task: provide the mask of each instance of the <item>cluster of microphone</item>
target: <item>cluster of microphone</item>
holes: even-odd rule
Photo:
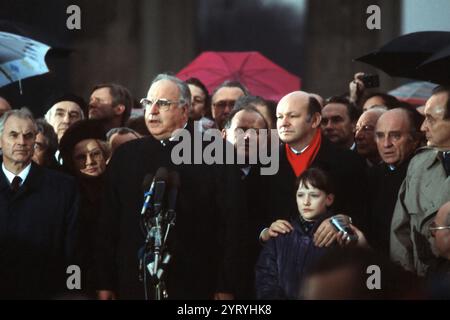
[[[167,247],[167,242],[170,230],[174,229],[176,218],[176,204],[178,192],[180,185],[180,180],[178,172],[174,171],[169,171],[166,167],[162,167],[157,170],[155,175],[149,174],[146,175],[143,182],[144,196],[144,202],[141,211],[141,224],[145,239],[144,246],[140,248],[138,255],[140,263],[140,278],[144,283],[145,288],[147,291],[147,272],[149,273],[152,284],[156,290],[156,299],[167,296],[163,279],[165,270],[171,259],[171,255]]]

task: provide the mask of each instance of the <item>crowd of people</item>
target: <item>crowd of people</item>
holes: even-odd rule
[[[97,299],[367,299],[449,298],[450,292],[450,87],[437,86],[422,109],[382,92],[367,92],[359,72],[349,84],[349,92],[324,99],[321,95],[300,91],[292,92],[276,102],[252,95],[244,85],[236,81],[226,81],[210,93],[200,79],[193,78],[183,81],[168,73],[154,77],[145,98],[138,100],[122,85],[110,83],[97,85],[92,89],[88,102],[73,93],[50,97],[44,118],[36,120],[28,108],[12,105],[0,96],[0,143],[2,162],[0,180],[0,297],[8,299],[50,299],[64,297],[79,297]],[[164,220],[148,216],[148,208],[143,204],[150,185],[146,179],[149,173],[154,182],[167,181],[166,204],[177,216],[171,220],[162,248],[148,244]],[[211,150],[214,139],[222,139],[224,156],[246,161],[197,162],[193,159]],[[183,141],[181,130],[203,137],[200,144],[193,143],[183,156],[194,161],[174,161],[174,153]],[[81,267],[81,285],[74,289],[67,285],[67,268],[74,265]],[[264,175],[260,169],[268,165],[260,159],[263,150],[278,161],[276,174]],[[380,267],[381,286],[374,288],[367,286],[369,266]],[[347,231],[343,232],[331,222],[338,217]],[[160,172],[166,171],[179,177],[177,184]],[[156,208],[159,204],[155,193],[151,193]]]

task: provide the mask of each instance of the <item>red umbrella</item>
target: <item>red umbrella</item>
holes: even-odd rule
[[[185,80],[191,77],[195,77],[202,81],[211,93],[218,85],[227,80],[236,80],[245,85],[252,95],[260,96],[267,99],[278,101],[285,95],[293,91],[299,90],[301,85],[301,81],[299,77],[295,76],[257,52],[204,52],[186,67],[180,71],[177,75],[180,79]]]

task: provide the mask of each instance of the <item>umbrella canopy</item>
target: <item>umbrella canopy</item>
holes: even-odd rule
[[[379,49],[373,52],[358,58],[354,60],[366,63],[380,69],[390,75],[396,77],[402,77],[423,80],[433,80],[428,78],[422,73],[418,72],[417,68],[424,62],[434,54],[447,46],[450,42],[450,32],[438,31],[425,31],[412,33],[401,36],[391,41]]]
[[[245,85],[252,95],[256,95],[268,99],[278,101],[285,95],[293,91],[299,90],[301,85],[300,78],[290,73],[261,54],[257,52],[204,52],[176,75],[181,79],[186,80],[191,77],[197,78],[203,82],[210,92],[226,80],[235,80],[240,82]]]
[[[420,75],[425,79],[441,84],[450,85],[450,41],[447,46],[431,56],[418,67],[416,72]]]
[[[422,81],[417,81],[415,82],[411,82],[403,85],[387,93],[393,96],[400,100],[405,101],[416,106],[423,106],[432,94],[432,91],[437,85],[433,83]]]
[[[49,71],[45,62],[45,56],[50,47],[44,44],[28,38],[21,36],[5,32],[0,32],[0,87],[7,85],[14,82],[19,81],[19,86],[21,80],[30,77],[46,73]]]

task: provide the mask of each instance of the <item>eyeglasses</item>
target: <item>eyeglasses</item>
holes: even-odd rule
[[[235,104],[236,100],[222,100],[215,103],[213,103],[213,106],[221,109],[225,109],[226,107],[233,108]]]
[[[160,111],[168,111],[171,105],[173,104],[177,104],[184,103],[182,100],[178,101],[173,101],[166,99],[162,99],[152,100],[144,98],[140,100],[140,102],[143,107],[146,108],[150,108],[154,105],[157,105]]]
[[[435,222],[433,221],[430,225],[428,229],[432,237],[435,237],[436,231],[441,230],[443,230],[450,229],[450,226],[437,226]]]
[[[90,158],[96,161],[99,161],[104,159],[103,152],[100,150],[94,150],[91,152],[89,152],[82,154],[75,155],[74,160],[79,163],[84,164],[85,164],[87,160],[87,158],[88,154]]]

